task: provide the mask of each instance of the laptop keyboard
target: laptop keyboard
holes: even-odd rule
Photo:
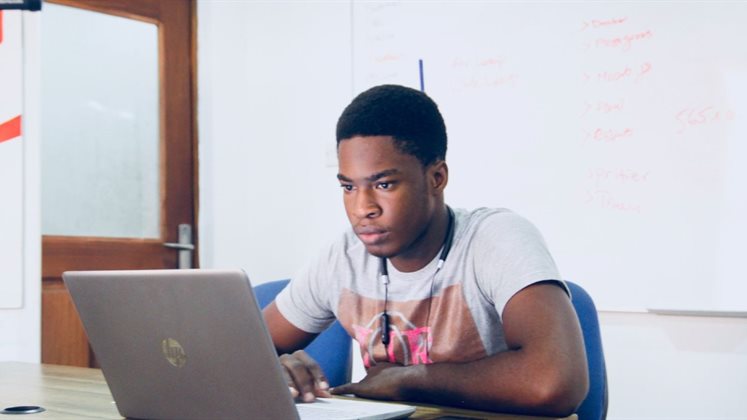
[[[398,418],[405,417],[414,411],[414,407],[404,405],[353,399],[335,398],[318,398],[314,403],[299,403],[295,405],[301,420],[340,420],[369,419],[374,418],[381,419]]]
[[[300,417],[303,420],[323,420],[327,419],[332,420],[338,420],[362,418],[366,417],[371,414],[363,411],[353,411],[348,408],[335,408],[327,405],[305,404],[295,404]]]

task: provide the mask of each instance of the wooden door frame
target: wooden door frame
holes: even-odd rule
[[[173,104],[191,103],[189,119],[192,124],[183,124],[175,118],[169,118],[162,112],[159,118],[161,149],[160,157],[161,179],[167,181],[161,185],[161,199],[168,203],[191,201],[195,214],[189,214],[191,209],[173,205],[165,207],[161,214],[160,233],[163,239],[89,238],[44,235],[42,239],[42,252],[43,256],[42,275],[44,279],[59,278],[65,270],[115,269],[131,268],[135,269],[156,268],[164,265],[176,267],[177,252],[171,252],[162,258],[162,242],[178,242],[176,226],[168,226],[169,220],[178,220],[196,226],[198,218],[198,178],[196,128],[196,6],[194,0],[171,0],[190,2],[189,34],[159,30],[159,45],[170,44],[171,39],[189,40],[188,55],[180,54],[176,51],[159,48],[159,79],[168,83],[160,83],[159,101],[170,109]],[[108,0],[49,0],[50,3],[58,4],[125,17],[157,24],[161,21],[170,21],[186,18],[175,13],[182,10],[167,7],[170,2],[154,1]],[[163,145],[168,133],[173,133],[180,138],[191,138],[191,150],[176,156],[163,154]],[[175,177],[165,177],[163,172],[176,173],[181,171],[192,174],[192,192],[173,187]],[[191,86],[185,87],[170,83],[173,79],[164,79],[163,74],[171,71],[188,71]],[[99,258],[94,261],[82,262],[80,256],[89,255],[94,250]],[[195,252],[193,261],[197,267],[198,256]],[[174,200],[168,200],[167,196],[180,195]],[[82,263],[70,265],[71,260]],[[184,165],[180,170],[175,168]]]
[[[176,225],[185,222],[193,226],[193,242],[197,250],[198,232],[196,228],[199,214],[198,187],[197,99],[196,46],[197,32],[196,0],[51,0],[47,2],[158,24],[159,62],[159,116],[160,215],[159,238],[153,239],[56,236],[42,235],[42,362],[88,365],[83,355],[61,360],[49,356],[49,351],[58,350],[59,345],[44,346],[45,342],[65,340],[59,329],[70,329],[66,333],[77,341],[83,329],[77,317],[71,321],[67,315],[57,319],[46,311],[44,305],[50,302],[47,291],[58,299],[58,304],[64,306],[69,297],[61,281],[62,272],[70,270],[146,269],[148,268],[177,267],[178,254],[176,250],[165,250],[162,242],[178,242]],[[170,149],[169,154],[164,151],[167,139],[189,139],[189,146]],[[176,187],[177,176],[190,175],[189,188]],[[186,78],[163,77],[180,72],[188,72]],[[176,1],[188,3],[188,7],[171,7]],[[198,265],[198,252],[193,252],[193,267]],[[191,207],[177,205],[186,202],[192,203]],[[177,45],[179,48],[164,48],[165,45]],[[188,108],[180,108],[186,103],[190,104]]]

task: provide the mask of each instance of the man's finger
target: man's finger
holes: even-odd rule
[[[283,377],[285,381],[289,388],[291,395],[294,399],[298,397],[299,393],[295,386],[295,384],[292,379],[286,367],[282,365],[282,371]]]
[[[298,394],[295,396],[306,402],[312,402],[315,398],[315,380],[308,369],[306,364],[293,355],[280,355],[280,362],[287,374],[287,382],[290,388],[295,388]]]
[[[356,383],[348,383],[335,387],[330,390],[331,394],[336,395],[344,395],[351,394],[355,395],[358,387]]]
[[[317,396],[326,397],[330,396],[329,391],[329,382],[319,364],[304,351],[303,350],[299,350],[292,354],[299,359],[306,367],[314,379],[315,384],[314,391]]]

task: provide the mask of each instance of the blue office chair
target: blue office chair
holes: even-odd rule
[[[608,400],[608,393],[606,368],[601,339],[599,323],[596,308],[589,294],[580,286],[570,281],[566,281],[571,293],[571,300],[579,319],[585,343],[589,373],[589,392],[577,412],[579,420],[602,420],[606,419]]]
[[[332,387],[341,385],[350,382],[352,370],[352,359],[351,338],[340,324],[339,321],[335,321],[329,328],[317,336],[304,350],[319,363]],[[259,305],[263,308],[274,300],[277,294],[288,284],[289,280],[278,280],[254,286],[254,292]]]

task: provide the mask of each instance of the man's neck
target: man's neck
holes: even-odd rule
[[[420,236],[408,247],[409,249],[389,259],[393,266],[400,272],[413,272],[421,269],[430,263],[437,255],[443,246],[447,236],[450,216],[446,206],[442,203],[435,212],[431,222],[425,228]]]

